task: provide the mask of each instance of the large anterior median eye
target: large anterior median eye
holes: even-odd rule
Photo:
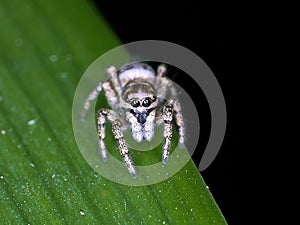
[[[140,106],[140,102],[137,100],[135,100],[131,102],[131,104],[133,107],[137,107]]]
[[[145,99],[142,103],[143,106],[145,107],[149,107],[151,105],[151,101],[149,99]]]

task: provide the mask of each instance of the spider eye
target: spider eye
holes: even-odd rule
[[[157,97],[155,96],[153,96],[152,99],[153,102],[156,101]]]
[[[150,100],[146,99],[142,102],[142,105],[145,107],[149,107],[151,104]]]
[[[140,106],[140,102],[137,100],[133,100],[135,101],[132,101],[131,105],[136,108],[136,107]]]

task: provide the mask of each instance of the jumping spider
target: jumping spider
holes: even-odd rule
[[[162,163],[166,165],[170,149],[172,138],[172,124],[174,120],[178,128],[179,134],[179,146],[182,147],[184,143],[184,123],[180,103],[177,98],[177,94],[175,88],[172,83],[168,78],[163,76],[166,71],[165,65],[160,65],[155,73],[152,67],[143,63],[134,63],[123,66],[117,71],[114,66],[110,66],[107,70],[109,77],[107,81],[100,83],[89,95],[84,104],[83,115],[88,111],[91,101],[95,100],[100,92],[104,89],[107,101],[112,109],[103,108],[98,111],[97,118],[99,142],[99,146],[103,161],[107,160],[106,146],[104,142],[105,136],[105,123],[107,119],[112,123],[112,130],[114,137],[117,141],[119,150],[129,171],[133,178],[137,177],[133,163],[128,154],[128,149],[123,136],[123,130],[130,127],[133,139],[137,142],[144,140],[151,141],[154,135],[154,126],[164,123],[164,134],[165,142],[163,146]]]

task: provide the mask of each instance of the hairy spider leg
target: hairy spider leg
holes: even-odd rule
[[[157,74],[155,82],[155,83],[157,87],[158,85],[161,81],[160,82],[162,76],[163,77],[165,74],[166,70],[166,66],[163,64],[162,64],[158,66],[157,70]]]
[[[175,114],[176,123],[178,127],[179,137],[179,148],[183,148],[185,140],[185,132],[184,121],[181,106],[180,102],[177,100],[175,100],[173,105],[173,109]]]
[[[172,138],[172,126],[173,110],[173,106],[171,102],[168,102],[162,109],[162,118],[164,122],[164,134],[165,142],[163,146],[162,163],[165,165],[168,159],[170,149]]]
[[[80,115],[82,121],[83,119],[84,121],[84,117],[85,118],[90,107],[92,101],[94,101],[102,90],[102,82],[100,82],[94,90],[90,93],[88,97],[85,101],[83,109]]]
[[[112,124],[112,130],[114,137],[118,143],[118,148],[122,157],[123,157],[125,163],[129,172],[132,175],[133,179],[137,177],[135,169],[133,163],[128,154],[129,151],[125,141],[123,135],[121,127],[122,127],[122,123],[121,120],[117,114],[117,113],[112,110],[108,109],[100,109],[98,113],[98,131],[99,141],[100,151],[105,161],[106,159],[106,148],[104,143],[105,133],[105,122],[107,118]],[[105,152],[104,154],[102,153]]]
[[[174,117],[178,128],[179,134],[179,148],[183,148],[184,143],[185,139],[184,137],[185,133],[184,124],[183,118],[181,110],[181,106],[178,100],[176,99],[171,99],[166,102],[166,103],[162,108],[161,120],[157,120],[157,124],[162,124],[160,123],[164,122],[164,134],[165,142],[163,146],[162,163],[165,164],[167,162],[171,145],[172,137],[172,121]]]
[[[80,115],[82,120],[86,117],[87,113],[88,112],[92,101],[94,101],[102,90],[102,87],[105,91],[106,97],[110,106],[113,106],[117,101],[118,100],[115,92],[111,86],[109,81],[102,83],[101,81],[94,90],[90,93],[88,97],[85,101],[83,109]],[[120,95],[122,91],[121,92],[121,87],[120,83],[118,79],[116,68],[114,66],[110,66],[107,70],[107,72],[111,78],[113,85],[115,89],[118,93]]]
[[[167,162],[170,150],[172,138],[172,121],[174,116],[175,118],[176,124],[178,128],[179,138],[179,148],[183,148],[184,143],[185,139],[185,133],[184,122],[180,102],[173,96],[176,96],[176,90],[171,81],[165,77],[161,77],[157,79],[158,96],[162,101],[166,101],[162,109],[161,113],[161,119],[157,119],[157,124],[164,122],[164,133],[165,143],[163,147],[163,152],[162,161],[164,164]],[[170,100],[169,97],[171,96],[173,97]]]
[[[119,79],[116,68],[117,67],[111,66],[107,69],[107,72],[111,78],[112,79],[112,83],[119,97],[122,93],[122,89]]]
[[[109,105],[113,108],[114,108],[114,107],[117,103],[118,102],[118,98],[116,93],[112,87],[111,88],[111,83],[108,81],[103,83],[103,88],[105,93],[106,99]]]

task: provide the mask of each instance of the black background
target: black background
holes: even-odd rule
[[[223,3],[214,3],[210,5],[201,3],[197,4],[186,1],[180,3],[164,4],[160,2],[130,2],[99,1],[95,0],[94,3],[110,24],[123,43],[141,40],[162,40],[176,43],[189,49],[202,58],[214,73],[222,89],[225,98],[227,110],[227,130],[221,150],[213,162],[206,170],[201,172],[204,179],[229,224],[247,224],[244,214],[243,207],[247,202],[245,183],[246,170],[249,154],[247,143],[242,140],[249,123],[249,112],[245,104],[248,100],[248,88],[251,82],[249,63],[249,54],[253,51],[254,43],[257,33],[254,33],[254,21],[257,15],[246,5],[240,6],[235,4]],[[203,153],[193,156],[194,161],[198,164]]]

